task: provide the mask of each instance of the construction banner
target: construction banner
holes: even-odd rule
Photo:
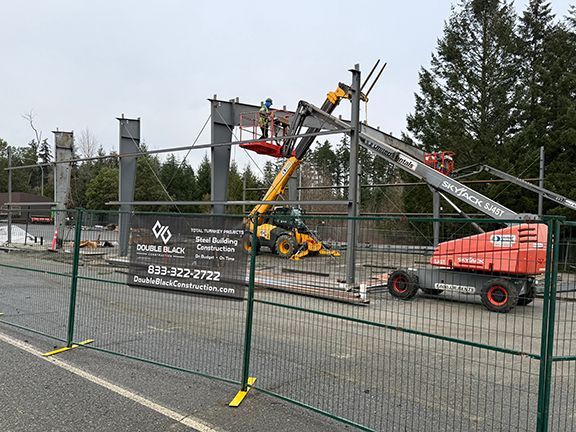
[[[242,244],[244,230],[241,218],[226,216],[191,217],[174,215],[135,214],[132,218],[128,285],[237,298],[243,298],[247,281],[247,265],[248,255],[243,251]]]

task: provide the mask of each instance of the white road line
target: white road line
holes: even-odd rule
[[[195,429],[200,432],[217,432],[217,430],[198,419],[179,413],[149,400],[126,389],[89,373],[58,359],[51,357],[43,357],[41,352],[27,344],[2,333],[0,333],[0,340],[25,351],[83,378],[131,400],[139,404],[157,412],[184,425]]]

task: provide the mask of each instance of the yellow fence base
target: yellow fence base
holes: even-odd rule
[[[248,386],[246,391],[241,390],[239,391],[234,398],[229,404],[230,407],[238,407],[244,399],[248,393],[252,386],[256,381],[256,377],[249,377],[248,380]]]
[[[42,354],[42,356],[46,356],[45,357],[54,355],[76,348],[80,346],[89,344],[95,341],[92,339],[88,339],[83,341],[76,344],[74,344],[69,347],[65,347],[61,348],[48,352]]]

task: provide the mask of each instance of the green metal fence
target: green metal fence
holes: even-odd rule
[[[76,210],[65,229],[63,247],[56,252],[47,251],[55,227],[48,225],[30,225],[28,235],[50,239],[46,244],[10,244],[0,258],[0,322],[33,331],[69,344],[92,338],[91,348],[216,379],[247,391],[250,377],[258,378],[251,388],[321,413],[362,430],[411,431],[436,430],[470,431],[474,430],[561,431],[575,429],[573,412],[576,402],[576,338],[574,313],[576,282],[572,233],[576,224],[553,218],[526,223],[526,230],[544,241],[529,237],[536,250],[545,244],[546,261],[537,263],[534,256],[525,259],[529,265],[546,267],[536,278],[534,295],[529,295],[518,285],[508,287],[518,305],[500,314],[486,308],[487,288],[496,281],[505,286],[511,279],[498,270],[479,272],[468,270],[464,280],[447,265],[440,285],[426,285],[438,275],[431,263],[435,248],[435,225],[439,243],[476,235],[478,227],[487,232],[503,228],[490,220],[407,218],[355,218],[357,237],[354,284],[346,273],[349,246],[345,243],[351,219],[331,217],[306,217],[305,224],[331,249],[338,251],[340,256],[327,255],[309,256],[297,261],[280,258],[265,247],[251,249],[246,263],[235,263],[236,284],[246,285],[239,299],[133,285],[129,280],[131,256],[119,256],[118,213]],[[489,236],[493,246],[504,247],[517,240],[508,234]],[[206,215],[176,215],[193,227],[210,217]],[[392,284],[399,270],[411,275],[402,286]],[[491,294],[494,309],[505,299],[497,289]],[[161,231],[168,226],[161,218],[175,215],[155,213]],[[494,268],[509,268],[508,257],[500,257]],[[399,299],[417,283],[420,289],[410,298]],[[477,250],[484,246],[472,239],[465,246]],[[250,244],[258,245],[256,220]]]

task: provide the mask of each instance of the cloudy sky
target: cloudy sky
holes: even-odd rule
[[[237,97],[242,101],[256,104],[267,97],[273,98],[275,105],[293,108],[301,98],[320,105],[327,91],[332,90],[339,81],[350,82],[349,69],[358,62],[366,74],[377,58],[389,63],[386,71],[371,95],[368,121],[397,136],[405,127],[405,116],[412,110],[419,66],[427,66],[450,10],[450,0],[377,1],[316,1],[264,2],[167,0],[161,1],[101,1],[27,0],[0,3],[0,136],[14,146],[23,146],[34,137],[22,115],[32,111],[38,128],[53,142],[52,130],[90,131],[106,150],[116,149],[118,138],[117,116],[142,117],[142,136],[150,149],[191,144],[209,115],[210,107],[206,99],[215,94],[226,100]],[[568,8],[569,0],[554,0],[553,5],[555,14],[563,16]],[[248,159],[239,148],[233,154],[242,167]],[[192,165],[203,156],[203,150],[188,156]],[[348,104],[343,104],[340,113],[348,117]],[[528,0],[517,1],[516,7],[521,10]],[[209,142],[209,133],[204,133],[199,142]]]

